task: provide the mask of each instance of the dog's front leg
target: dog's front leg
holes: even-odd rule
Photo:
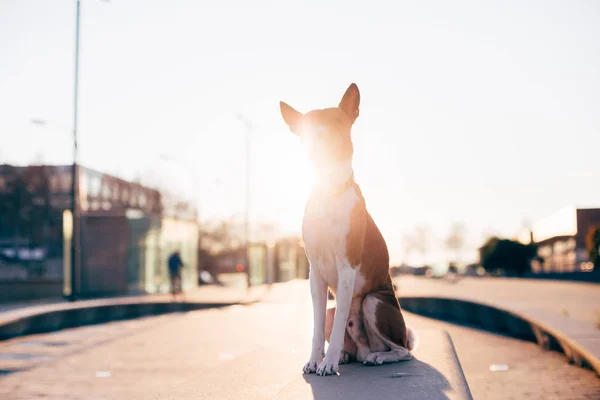
[[[322,360],[324,354],[325,336],[324,336],[326,312],[327,294],[327,284],[314,265],[310,265],[310,282],[311,294],[313,306],[313,334],[311,355],[309,360],[305,365],[303,369],[304,373],[313,373],[317,371],[317,367]]]
[[[317,370],[317,375],[330,375],[338,372],[340,355],[343,348],[347,322],[352,300],[356,276],[356,269],[352,268],[346,261],[338,271],[338,284],[336,298],[336,308],[329,347],[326,355]]]

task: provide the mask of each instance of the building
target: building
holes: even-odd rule
[[[138,292],[156,293],[166,291],[169,283],[166,260],[174,249],[180,250],[185,266],[182,272],[183,286],[188,288],[197,285],[197,261],[198,227],[196,210],[189,204],[147,187],[79,166],[79,184],[81,264],[75,287],[77,296],[86,297]],[[33,166],[21,167],[0,165],[0,301],[9,301],[50,297],[59,297],[65,293],[65,284],[69,279],[70,242],[66,233],[69,229],[68,219],[71,206],[71,178],[72,166]]]
[[[249,244],[248,251],[249,271],[243,271],[243,265],[245,258],[245,248],[241,247],[220,252],[215,258],[217,266],[215,273],[224,273],[249,272],[250,285],[258,285],[268,283],[283,282],[295,279],[308,279],[309,266],[302,242],[299,238],[288,237],[272,242],[254,242]]]
[[[600,208],[587,208],[565,207],[547,217],[535,222],[530,230],[522,231],[518,238],[523,243],[535,242],[538,247],[538,255],[544,262],[534,261],[532,266],[533,272],[566,272],[589,271],[588,254],[586,237],[591,229],[600,225]]]

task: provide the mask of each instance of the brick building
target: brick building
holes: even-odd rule
[[[184,287],[197,285],[197,256],[198,230],[196,210],[189,204],[147,187],[79,166],[79,201],[81,212],[81,267],[76,287],[80,296],[93,296],[133,292],[162,292],[168,288],[167,258],[170,252],[179,249],[185,264],[182,274]],[[63,230],[63,213],[71,208],[71,166],[35,166],[19,167],[0,164],[0,301],[7,301],[47,297],[60,297],[63,293],[65,270],[65,256],[68,252]]]
[[[530,230],[524,231],[519,235],[519,240],[524,243],[529,243],[532,238],[538,247],[538,256],[542,258],[543,262],[534,262],[532,268],[534,272],[566,272],[589,271],[588,253],[586,238],[591,229],[600,225],[600,208],[587,208],[565,207],[547,217],[535,222]]]

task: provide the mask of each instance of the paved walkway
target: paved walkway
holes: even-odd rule
[[[444,279],[431,279],[409,276],[395,278],[398,296],[415,299],[414,306],[420,302],[419,298],[436,298],[464,300],[493,307],[516,315],[531,325],[538,341],[548,346],[552,346],[549,336],[560,342],[560,346],[571,361],[579,363],[582,356],[600,375],[600,284],[497,278],[464,278],[454,282]],[[468,309],[458,309],[460,303],[447,306],[462,314],[469,313]],[[487,313],[477,315],[481,318],[491,315]],[[429,300],[422,304],[425,310],[428,306]],[[405,303],[410,304],[408,298]]]
[[[245,363],[254,364],[255,376],[262,372],[268,377],[267,369],[280,366],[282,370],[270,375],[271,389],[285,386],[283,390],[312,390],[299,371],[308,356],[312,322],[308,287],[305,281],[276,284],[261,302],[250,305],[163,315],[90,326],[16,338],[0,342],[0,398],[9,400],[38,398],[53,399],[148,399],[168,396],[188,387],[195,392],[211,388],[212,378],[215,384],[225,381],[232,390],[258,382],[240,372]],[[600,399],[600,380],[593,373],[566,363],[559,353],[543,351],[535,344],[479,330],[406,313],[404,318],[420,333],[426,330],[445,330],[450,334],[474,398],[490,400],[520,399],[527,400],[569,399]],[[385,377],[364,382],[362,372],[382,372],[380,368],[366,369],[356,365],[358,375],[352,375],[354,385],[369,388],[379,383],[377,390],[385,390],[383,383],[391,382],[395,398],[406,398],[404,387],[413,384],[411,375],[400,375],[397,370]],[[340,380],[309,377],[315,385],[329,385],[315,390],[324,396],[327,390],[335,390]],[[490,364],[507,365],[508,371],[490,372]],[[282,355],[274,364],[267,364],[268,357],[276,350]],[[12,368],[25,370],[1,376]],[[341,377],[349,377],[344,366]]]
[[[138,303],[171,302],[174,298],[169,294],[153,294],[155,295],[122,296],[72,302],[59,299],[52,299],[0,305],[0,325],[20,318],[62,310],[112,305]],[[199,287],[192,291],[185,293],[184,299],[191,302],[211,304],[220,303],[245,303],[258,301],[269,292],[269,285],[256,286],[249,289],[239,285],[224,286],[208,285]],[[179,301],[183,297],[177,297]]]
[[[309,356],[312,331],[312,308],[307,281],[294,281],[275,286],[257,303],[161,316],[94,326],[13,339],[0,343],[0,361],[5,357],[15,368],[22,359],[10,360],[10,355],[19,354],[38,357],[38,364],[20,372],[14,372],[0,378],[0,398],[10,400],[39,398],[52,399],[290,399],[350,399],[354,398],[469,399],[466,385],[447,334],[437,329],[420,329],[422,345],[415,353],[416,360],[376,367],[354,364],[341,366],[339,376],[322,377],[302,375],[301,368]]]
[[[552,313],[573,320],[592,325],[600,323],[600,285],[591,283],[556,281],[532,279],[498,278],[480,278],[464,277],[453,283],[446,279],[431,279],[409,276],[399,276],[395,281],[400,296],[436,296],[465,298],[478,302],[499,304],[508,307],[518,309],[538,310],[547,313]]]

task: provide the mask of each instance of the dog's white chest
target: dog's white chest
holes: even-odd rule
[[[323,277],[329,286],[333,288],[337,287],[337,278],[339,265],[347,258],[346,254],[348,235],[350,228],[351,214],[359,199],[354,187],[350,187],[341,195],[322,201],[308,201],[303,220],[303,238],[308,258],[312,268],[316,269]]]

